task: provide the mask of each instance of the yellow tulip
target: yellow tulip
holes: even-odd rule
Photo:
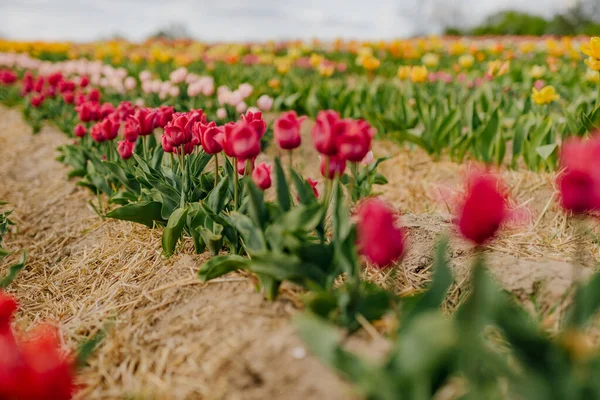
[[[546,86],[539,90],[535,89],[537,88],[532,88],[532,99],[536,104],[541,105],[546,105],[551,103],[556,100],[560,99],[560,95],[556,92],[554,86]]]
[[[400,66],[398,69],[397,74],[398,78],[402,80],[406,80],[410,77],[411,71],[411,67],[409,66]]]
[[[318,64],[317,70],[321,76],[328,77],[332,76],[335,71],[335,65],[330,63],[323,63],[319,65]]]
[[[584,61],[587,66],[591,69],[595,71],[600,71],[600,60],[590,57]]]
[[[462,55],[458,60],[459,65],[464,69],[466,69],[470,68],[474,65],[475,59],[472,55],[468,54],[464,55]]]
[[[362,62],[362,66],[365,70],[369,71],[373,71],[379,67],[381,63],[379,59],[373,56],[365,56]]]
[[[598,60],[600,60],[600,37],[592,37],[589,42],[581,45],[580,50],[586,55],[591,58]]]
[[[440,59],[439,55],[432,53],[426,53],[422,58],[422,63],[426,66],[430,68],[433,68],[439,65]]]
[[[410,73],[410,78],[412,82],[417,83],[422,83],[426,81],[428,76],[428,70],[426,66],[413,66]]]
[[[545,75],[546,71],[546,67],[538,65],[534,65],[531,69],[530,75],[531,73],[532,78],[537,79],[539,79]]]

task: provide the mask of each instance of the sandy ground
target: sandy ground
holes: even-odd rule
[[[73,346],[102,327],[109,326],[109,335],[81,375],[81,399],[147,398],[166,399],[353,399],[352,388],[304,351],[290,320],[299,307],[298,294],[289,286],[275,303],[266,302],[255,290],[252,277],[236,274],[202,285],[195,274],[208,255],[194,255],[189,242],[180,254],[166,260],[160,255],[160,233],[135,224],[98,218],[89,205],[92,195],[66,179],[67,168],[54,160],[56,147],[68,140],[53,127],[45,127],[39,135],[32,135],[17,111],[0,108],[0,198],[9,202],[19,229],[7,236],[7,246],[13,249],[29,249],[28,265],[10,289],[22,305],[15,324],[23,330],[42,320],[54,321],[61,329],[66,346]],[[560,315],[573,273],[569,261],[577,243],[571,225],[553,202],[552,176],[506,171],[502,172],[518,202],[527,207],[531,222],[505,233],[488,248],[491,270],[502,285],[543,317]],[[432,249],[438,235],[451,230],[451,218],[436,195],[440,185],[455,185],[460,182],[461,167],[446,161],[433,163],[421,152],[381,142],[376,145],[376,155],[394,155],[382,167],[391,184],[380,188],[384,197],[405,214],[402,220],[408,231],[409,251],[403,263],[390,271],[365,270],[366,277],[402,294],[421,288],[428,278]],[[472,251],[466,242],[452,240],[452,257],[457,282],[449,298],[448,308],[455,306],[466,292]],[[351,344],[359,351],[374,356],[382,351],[381,337],[372,337],[362,331]],[[304,165],[306,174],[316,176],[316,155],[305,147],[297,162]],[[583,246],[589,266],[598,258],[598,247],[588,235]],[[2,275],[14,257],[0,263]],[[592,268],[584,268],[582,275],[587,275]]]

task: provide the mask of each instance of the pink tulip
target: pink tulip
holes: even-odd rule
[[[271,167],[263,162],[258,164],[254,169],[252,173],[252,178],[254,182],[260,189],[265,190],[271,187],[272,182],[271,181]]]
[[[281,113],[280,117],[275,120],[273,130],[274,128],[274,139],[280,148],[286,150],[292,150],[300,146],[301,142],[301,134],[300,132],[302,123],[306,120],[306,116],[298,117],[295,111]]]
[[[227,118],[227,111],[224,109],[226,108],[218,108],[216,111],[216,115],[218,119],[223,119]]]
[[[320,169],[322,176],[328,179],[333,179],[337,176],[343,176],[346,166],[346,160],[337,156],[322,156],[321,158]],[[327,167],[327,172],[325,171]]]
[[[274,101],[270,96],[266,95],[262,95],[258,98],[257,103],[257,105],[259,109],[265,112],[266,112],[270,111],[273,105]]]

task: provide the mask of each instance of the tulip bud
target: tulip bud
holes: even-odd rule
[[[319,182],[310,178],[307,178],[307,181],[311,187],[316,198],[318,199],[319,197],[319,193],[317,187],[318,183]]]
[[[35,108],[39,108],[41,106],[45,99],[44,95],[40,94],[31,98],[30,101],[31,106]]]
[[[138,121],[135,117],[129,116],[126,120],[124,126],[123,135],[126,141],[132,142],[136,142],[139,136],[140,128]]]
[[[337,141],[337,134],[339,129],[338,124],[339,126],[340,117],[338,113],[332,110],[327,110],[318,112],[315,124],[312,130],[313,144],[318,152],[324,155],[334,155],[338,152]]]
[[[74,129],[74,133],[76,137],[83,138],[87,134],[87,130],[84,125],[78,123]]]
[[[337,140],[339,155],[345,159],[352,162],[360,162],[366,155],[370,149],[372,138],[372,133],[370,125],[365,121],[355,121],[351,119],[339,121],[338,128]]]
[[[265,190],[271,187],[272,182],[271,179],[271,167],[263,162],[258,164],[254,169],[252,173],[252,177],[253,181],[260,189]]]
[[[135,145],[135,143],[126,140],[118,141],[118,145],[117,150],[122,159],[126,160],[132,157]]]
[[[329,179],[333,179],[337,176],[343,176],[346,166],[346,160],[337,156],[322,156],[321,159],[320,169],[321,173],[325,178]],[[326,169],[328,170],[326,173]]]
[[[201,144],[204,150],[208,154],[216,154],[220,153],[223,149],[223,145],[224,135],[223,128],[216,126],[216,122],[212,121],[207,125],[203,124],[200,129]],[[200,122],[195,125],[201,124]]]
[[[267,95],[261,95],[257,100],[257,105],[259,109],[266,112],[270,111],[273,105],[274,99]]]
[[[234,156],[241,159],[252,159],[259,155],[261,150],[260,145],[260,138],[257,134],[256,130],[248,123],[241,120],[240,122],[236,123],[229,138],[231,151]]]
[[[158,114],[154,110],[147,108],[141,108],[136,111],[135,116],[137,118],[139,126],[140,126],[140,130],[139,134],[142,136],[146,136],[151,134],[156,127],[156,123],[158,118]]]
[[[362,203],[358,208],[357,235],[357,244],[361,254],[365,256],[378,268],[383,268],[398,260],[403,256],[405,249],[403,230],[397,226],[397,215],[386,203],[376,198],[370,198]]]
[[[466,199],[462,205],[458,219],[458,226],[461,234],[467,239],[472,241],[477,245],[481,245],[490,239],[494,237],[503,222],[507,216],[506,196],[500,192],[498,179],[489,174],[478,173],[473,175],[468,183]]]
[[[120,127],[120,122],[116,116],[110,116],[102,121],[101,124],[102,129],[105,140],[114,140],[118,135]]]
[[[241,115],[241,119],[252,127],[256,133],[259,139],[265,134],[267,127],[265,122],[262,117],[262,112],[250,112],[250,111],[245,114]]]
[[[292,150],[300,146],[301,142],[301,136],[300,132],[301,126],[306,118],[305,116],[298,118],[294,110],[289,112],[282,113],[280,117],[274,121],[274,137],[276,142],[281,149],[288,150]]]
[[[223,119],[227,118],[227,111],[224,109],[226,108],[218,108],[216,112],[216,115],[218,119]]]
[[[562,173],[557,177],[557,186],[559,187],[561,204],[565,210],[578,214],[599,210],[600,208],[600,174],[596,166],[596,161],[600,156],[600,137],[594,136],[589,140],[585,141],[578,138],[573,138],[566,141],[563,145],[560,157],[560,164],[563,169]]]
[[[246,111],[247,109],[247,105],[243,100],[236,105],[236,112],[238,113],[242,113]]]
[[[248,160],[239,158],[237,162],[236,168],[239,175],[246,175],[246,172],[248,172],[248,175],[252,173],[255,167],[255,160],[254,158],[249,160],[250,161],[250,165],[248,165]]]

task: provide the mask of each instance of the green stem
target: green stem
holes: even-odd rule
[[[291,172],[293,168],[293,151],[291,150],[289,150],[289,172],[291,177]]]
[[[215,162],[215,187],[218,185],[219,181],[219,165],[218,154],[215,154],[214,158]]]
[[[352,174],[352,178],[353,178],[350,182],[350,189],[349,187],[351,204],[353,204],[355,200],[358,200],[358,195],[356,195],[356,189],[358,186],[357,178],[358,178],[357,168],[358,163],[352,162],[350,164],[350,169]]]
[[[184,146],[181,146],[180,149],[179,159],[181,176],[182,176],[182,187],[181,191],[180,208],[183,208],[185,205],[185,195],[187,183],[186,182],[185,161]]]
[[[597,108],[600,107],[600,79],[597,85],[597,92],[596,103],[595,107]],[[599,73],[599,78],[600,76],[600,70]]]
[[[234,210],[237,211],[238,209],[239,185],[239,178],[237,168],[237,157],[233,157],[233,161],[234,179]]]
[[[370,166],[368,163],[365,168],[365,174],[367,183],[368,191],[368,195],[370,195],[371,194],[372,186],[370,179]]]
[[[143,148],[143,155],[145,160],[148,161],[148,151],[147,136],[143,136],[142,138]]]

